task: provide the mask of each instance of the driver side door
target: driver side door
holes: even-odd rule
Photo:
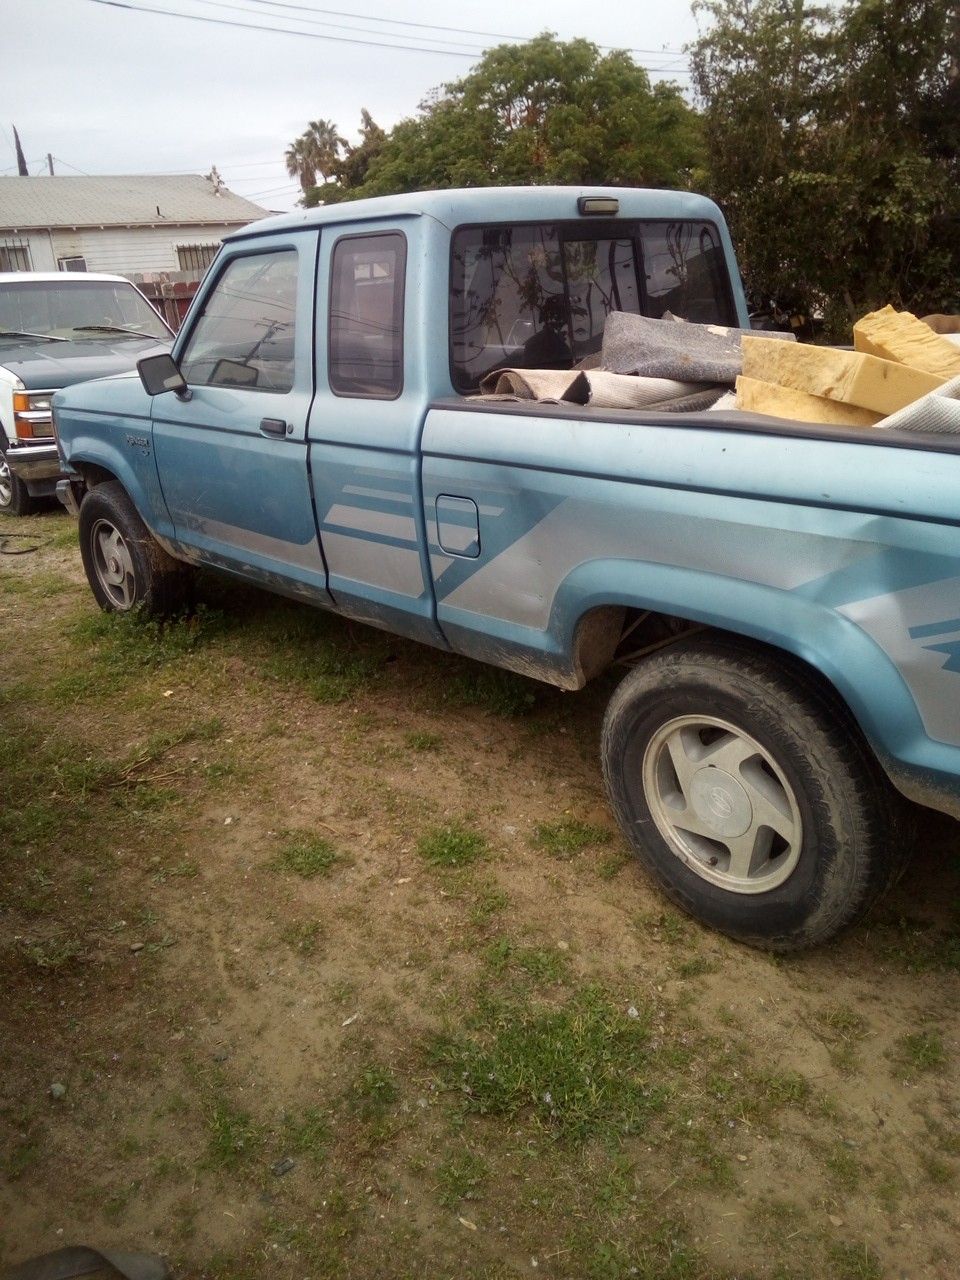
[[[309,480],[306,429],[313,392],[313,293],[319,233],[315,230],[238,243],[219,260],[219,267],[174,354],[192,395],[184,401],[171,394],[156,397],[153,407],[153,443],[162,488],[177,540],[199,560],[296,595],[329,602]]]

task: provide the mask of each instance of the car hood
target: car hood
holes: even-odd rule
[[[22,342],[0,340],[0,365],[21,380],[26,389],[55,389],[78,382],[105,377],[133,369],[140,358],[148,351],[169,350],[171,344],[153,338],[111,337],[105,336],[52,343],[26,340]]]

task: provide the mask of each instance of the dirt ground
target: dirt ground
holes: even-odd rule
[[[0,1264],[71,1243],[161,1252],[181,1278],[445,1277],[646,1278],[954,1278],[958,1265],[960,906],[960,828],[917,811],[918,852],[898,889],[862,924],[831,947],[778,960],[708,933],[670,908],[630,860],[604,801],[598,759],[599,724],[612,681],[566,695],[216,579],[201,581],[197,614],[164,627],[100,616],[84,583],[71,519],[56,511],[1,525],[0,570],[0,634],[3,638],[0,738]]]

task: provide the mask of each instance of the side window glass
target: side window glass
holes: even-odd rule
[[[666,311],[689,321],[705,323],[737,324],[726,286],[726,268],[722,248],[716,228],[707,223],[685,221],[670,223],[648,223],[642,227],[643,262],[647,299],[646,314],[658,319]]]
[[[278,393],[291,391],[295,378],[295,328],[298,257],[295,249],[240,257],[230,261],[210,295],[180,359],[181,370],[189,385],[220,386]]]
[[[406,242],[400,233],[341,238],[335,245],[332,257],[330,295],[328,373],[331,390],[338,395],[396,399],[403,387],[403,307]]]

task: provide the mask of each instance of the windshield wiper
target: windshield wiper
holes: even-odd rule
[[[26,331],[0,329],[0,337],[28,338],[52,342],[57,342],[68,341],[68,339],[62,337],[46,334],[42,334]]]
[[[107,325],[83,325],[71,327],[73,332],[87,332],[120,333],[126,334],[140,338],[149,338],[153,336],[138,330],[121,326]]]

